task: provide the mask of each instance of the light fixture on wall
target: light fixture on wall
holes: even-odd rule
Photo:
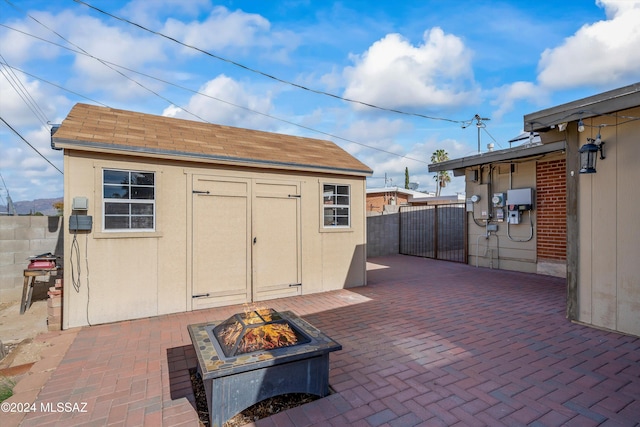
[[[604,146],[605,142],[601,140],[600,130],[597,136],[595,139],[587,138],[588,143],[584,144],[579,150],[580,156],[580,167],[579,174],[590,173],[596,173],[596,163],[598,150],[600,153],[600,159],[602,160],[606,158],[604,152]]]

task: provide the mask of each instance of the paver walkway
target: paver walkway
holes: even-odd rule
[[[310,426],[437,426],[441,425],[478,426],[522,425],[541,426],[635,426],[640,419],[640,339],[571,323],[565,319],[565,280],[551,277],[478,268],[472,266],[404,256],[371,259],[367,287],[268,301],[268,305],[278,310],[292,310],[342,344],[344,350],[331,353],[330,384],[336,392],[330,396],[256,422],[259,427]],[[65,403],[88,412],[33,412],[25,415],[23,426],[126,425],[194,426],[198,424],[188,370],[197,364],[186,326],[227,317],[243,308],[234,306],[82,328],[34,402],[38,407]]]

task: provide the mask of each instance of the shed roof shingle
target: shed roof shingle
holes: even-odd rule
[[[366,176],[372,173],[371,169],[331,141],[280,134],[172,118],[79,103],[73,107],[52,138],[54,147],[103,152],[119,152],[150,155],[165,158],[176,158],[217,163],[249,165],[266,165],[276,168],[333,171]]]

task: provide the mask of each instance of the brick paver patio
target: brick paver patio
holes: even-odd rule
[[[535,426],[635,426],[640,419],[640,339],[571,323],[565,319],[565,280],[551,277],[478,268],[472,266],[404,256],[371,259],[367,287],[271,301],[267,304],[278,310],[292,310],[342,344],[343,350],[331,354],[330,384],[336,392],[330,396],[254,423],[263,427],[308,426],[432,426],[449,425],[472,426],[528,425]],[[31,412],[24,417],[23,426],[128,425],[193,426],[199,424],[187,369],[197,366],[186,325],[226,318],[243,308],[236,306],[81,328],[38,395],[27,397],[39,407],[61,403],[75,404],[88,412]]]

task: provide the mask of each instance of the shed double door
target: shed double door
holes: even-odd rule
[[[214,177],[198,175],[193,177],[192,264],[192,284],[191,307],[195,309],[265,300],[275,298],[297,295],[301,293],[300,182]]]

